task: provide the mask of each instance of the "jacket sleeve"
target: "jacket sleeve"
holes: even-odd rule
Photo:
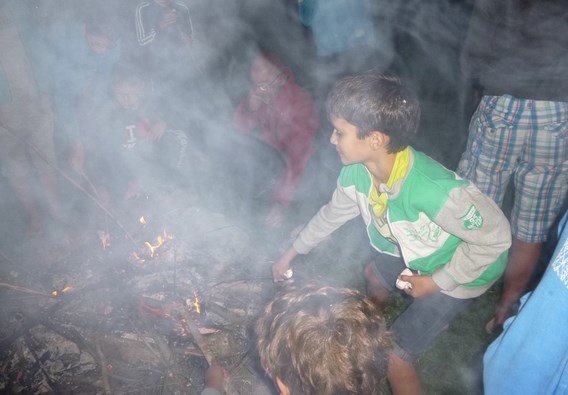
[[[475,280],[511,246],[511,233],[509,224],[500,208],[488,197],[484,195],[474,186],[471,184],[466,187],[457,188],[452,191],[448,200],[436,216],[434,222],[446,231],[462,240],[450,261],[433,274],[433,280],[442,290],[451,291],[461,284],[465,284]]]
[[[157,33],[155,29],[148,22],[146,13],[146,9],[149,5],[149,2],[142,2],[136,7],[135,16],[135,23],[137,38],[139,45],[142,46],[146,45],[153,41]]]
[[[359,208],[354,198],[350,197],[342,187],[338,185],[333,194],[331,201],[320,209],[316,215],[312,218],[303,230],[302,230],[293,244],[293,248],[300,254],[307,254],[323,240],[349,220],[354,218],[360,214]]]

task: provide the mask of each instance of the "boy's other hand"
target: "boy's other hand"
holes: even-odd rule
[[[272,267],[272,273],[274,282],[280,282],[290,279],[285,273],[291,269],[291,264],[292,260],[296,257],[297,253],[293,247],[290,247],[280,258]]]
[[[407,294],[415,298],[420,298],[434,293],[440,291],[439,286],[433,281],[432,276],[424,275],[412,275],[414,276],[401,275],[400,278],[403,281],[409,282],[411,284],[411,288],[408,288],[404,290]]]

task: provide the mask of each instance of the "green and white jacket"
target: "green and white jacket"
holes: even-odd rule
[[[372,176],[363,164],[345,165],[340,174],[337,187],[329,203],[323,206],[300,233],[292,245],[299,254],[306,254],[339,227],[360,214],[365,222],[371,245],[380,252],[402,257],[407,266],[425,275],[431,275],[444,294],[458,298],[471,298],[483,294],[504,272],[511,240],[509,223],[500,209],[490,198],[484,195],[470,182],[461,178],[426,155],[411,148],[409,169],[404,179],[398,182],[390,189],[384,184],[379,185],[379,192],[386,192],[388,197],[387,220],[395,242],[382,236],[375,227],[369,200],[372,187]]]

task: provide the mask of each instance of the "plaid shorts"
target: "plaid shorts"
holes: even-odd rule
[[[501,96],[484,96],[470,123],[467,147],[461,158],[457,172],[461,176],[472,181],[481,191],[501,204],[509,179],[513,176],[515,191],[515,198],[511,216],[512,231],[515,238],[526,243],[537,243],[546,241],[549,229],[559,212],[568,190],[568,102],[539,101],[515,98],[509,95]]]

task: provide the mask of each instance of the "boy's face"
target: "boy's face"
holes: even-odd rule
[[[114,94],[115,98],[119,105],[125,109],[134,110],[138,109],[140,92],[140,87],[133,83],[124,82],[120,82],[115,85],[114,90]]]
[[[335,146],[340,158],[341,162],[345,165],[364,162],[371,158],[374,151],[371,148],[370,139],[369,135],[363,139],[358,138],[358,128],[344,119],[335,117],[332,116],[331,120],[334,128],[330,141]]]

